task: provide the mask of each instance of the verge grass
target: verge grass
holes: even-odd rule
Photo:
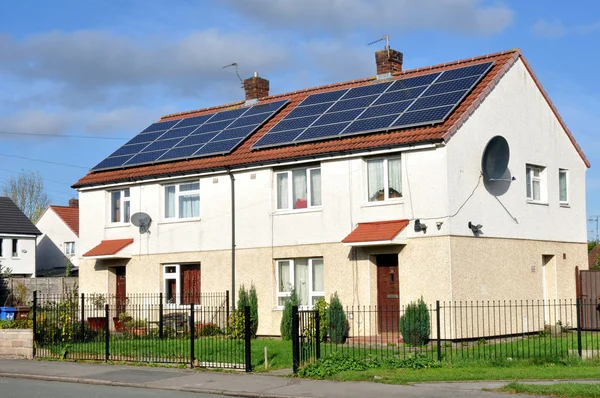
[[[600,397],[600,384],[584,383],[560,383],[549,385],[525,384],[513,382],[502,388],[493,391],[506,392],[512,394],[519,394],[544,395],[558,397],[583,398],[593,398]]]

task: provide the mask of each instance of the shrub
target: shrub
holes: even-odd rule
[[[254,284],[252,284],[249,293],[250,316],[251,328],[251,332],[252,338],[256,338],[259,323],[258,314],[258,302],[256,290]]]
[[[327,327],[326,320],[328,304],[323,298],[318,298],[313,307],[313,311],[317,311],[319,315],[320,323],[319,328],[321,342],[325,342],[327,339]],[[303,333],[309,342],[313,342],[316,337],[316,323],[314,319],[314,315],[311,313],[311,321],[308,326],[304,327]]]
[[[250,304],[247,290],[246,290],[244,285],[240,285],[238,292],[237,309],[243,310],[245,306],[249,306]]]
[[[221,331],[217,324],[211,323],[196,323],[195,328],[197,337],[198,336],[215,336],[221,334]]]
[[[280,328],[281,337],[285,340],[291,340],[292,336],[292,307],[298,305],[298,298],[295,289],[296,288],[292,288],[290,297],[285,303],[281,321]]]
[[[405,343],[415,346],[420,346],[425,345],[429,341],[430,329],[430,317],[428,309],[422,298],[415,302],[409,303],[400,319],[400,330]]]
[[[228,324],[227,333],[231,339],[244,339],[245,335],[245,319],[243,310],[238,308],[229,315]]]
[[[327,334],[331,342],[335,344],[341,344],[345,343],[349,330],[349,324],[345,313],[344,313],[342,305],[336,291],[331,297],[329,307],[326,311]]]

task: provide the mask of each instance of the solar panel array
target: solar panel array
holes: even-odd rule
[[[383,131],[393,128],[404,128],[443,122],[490,69],[494,62],[488,62],[387,82],[315,94],[310,95],[254,144],[252,148],[264,148],[379,131]]]
[[[283,100],[274,102],[246,107],[193,117],[155,123],[148,127],[93,168],[92,170],[111,169],[153,163],[201,157],[229,153],[258,128],[269,119],[289,101]]]

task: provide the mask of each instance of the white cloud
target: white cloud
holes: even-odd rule
[[[561,37],[565,35],[567,31],[567,29],[560,20],[556,19],[549,20],[540,19],[533,25],[532,29],[532,33],[537,36],[544,37]]]
[[[0,117],[0,138],[7,139],[18,139],[25,138],[27,134],[40,134],[49,136],[62,133],[68,127],[69,123],[68,119],[65,115],[48,113],[38,110],[25,110],[11,115]]]
[[[249,15],[264,22],[284,27],[294,27],[309,30],[336,32],[358,28],[407,30],[424,29],[436,29],[460,34],[490,36],[501,32],[513,21],[514,11],[503,4],[487,5],[481,0],[332,0],[328,1],[318,0],[225,0],[233,7],[237,9],[244,15]]]

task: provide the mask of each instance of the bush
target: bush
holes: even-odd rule
[[[249,306],[250,304],[247,290],[246,290],[244,285],[240,285],[238,292],[237,309],[243,310],[245,306]]]
[[[405,343],[415,346],[420,346],[425,345],[429,341],[430,329],[430,317],[428,309],[422,298],[415,302],[409,303],[400,319],[400,330]]]
[[[22,320],[19,319],[15,320],[0,320],[0,329],[32,329],[33,327],[33,321],[31,320]]]
[[[217,324],[211,323],[196,323],[195,327],[196,335],[199,336],[215,336],[221,334],[221,331]]]
[[[232,312],[229,318],[228,323],[227,333],[231,339],[244,339],[245,335],[245,319],[243,310],[239,308]]]
[[[349,330],[349,324],[345,313],[344,313],[342,304],[336,292],[331,297],[329,307],[326,311],[327,334],[331,342],[335,344],[341,344],[345,343]]]
[[[285,340],[291,340],[292,336],[292,307],[298,305],[298,298],[296,292],[294,288],[292,288],[290,297],[285,303],[281,321],[280,328],[281,337]]]
[[[259,323],[258,314],[258,302],[256,290],[254,284],[252,284],[249,293],[250,316],[251,330],[251,334],[252,338],[256,338]]]
[[[325,342],[327,339],[327,327],[326,320],[328,304],[323,298],[319,298],[315,303],[313,307],[313,311],[317,311],[319,315],[320,323],[319,328],[321,342]],[[313,342],[316,337],[316,322],[312,313],[311,315],[311,321],[308,326],[304,327],[303,333],[309,342]]]

